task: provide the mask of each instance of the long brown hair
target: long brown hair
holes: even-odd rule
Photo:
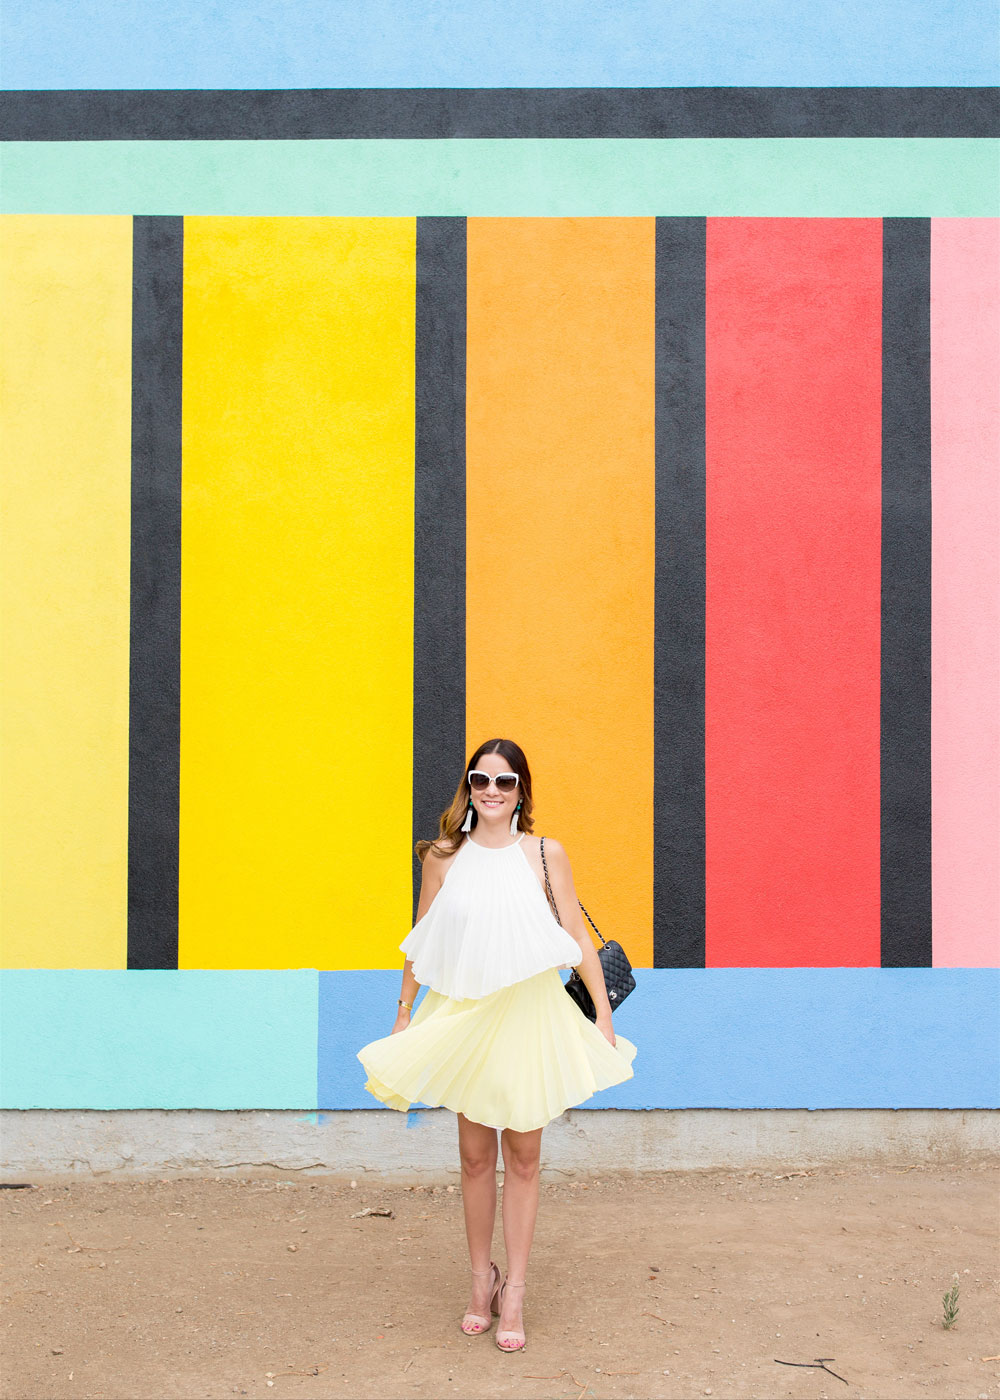
[[[490,739],[478,747],[469,760],[450,806],[440,817],[437,841],[419,840],[414,849],[422,862],[429,851],[440,857],[455,854],[465,836],[461,829],[467,813],[470,800],[468,772],[477,766],[483,755],[499,754],[519,777],[518,795],[521,803],[517,825],[518,831],[530,833],[533,829],[531,776],[526,757],[521,748],[512,739]],[[472,825],[474,830],[478,820],[478,815],[473,807]]]

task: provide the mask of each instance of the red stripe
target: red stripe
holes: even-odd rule
[[[706,285],[706,964],[712,966],[877,966],[880,960],[879,895],[879,785],[882,238],[879,220],[715,219],[708,222]]]

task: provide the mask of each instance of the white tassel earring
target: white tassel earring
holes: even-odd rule
[[[465,819],[460,829],[465,833],[471,832],[472,827],[473,805],[470,799]]]
[[[519,814],[522,803],[519,801],[512,817],[510,825],[510,833],[512,836],[516,835],[518,826]]]

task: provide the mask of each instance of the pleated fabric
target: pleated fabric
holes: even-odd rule
[[[412,961],[416,981],[453,999],[481,998],[550,967],[574,967],[581,961],[582,949],[553,916],[546,896],[521,847],[522,837],[503,848],[486,848],[467,838],[456,855],[429,910],[398,946]]]
[[[414,1102],[446,1107],[489,1127],[526,1132],[545,1126],[568,1108],[581,1104],[596,1092],[633,1078],[632,1062],[638,1047],[619,1034],[613,1047],[565,991],[557,970],[550,968],[479,998],[452,998],[428,987],[407,1028],[368,1044],[357,1054],[369,1077],[364,1087],[388,1107],[405,1112]]]

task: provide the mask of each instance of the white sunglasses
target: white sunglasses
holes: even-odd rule
[[[468,772],[468,781],[471,788],[476,791],[486,791],[492,781],[495,785],[499,793],[509,793],[515,791],[519,783],[519,775],[512,772],[505,772],[495,775],[490,774],[482,770],[473,769]]]

